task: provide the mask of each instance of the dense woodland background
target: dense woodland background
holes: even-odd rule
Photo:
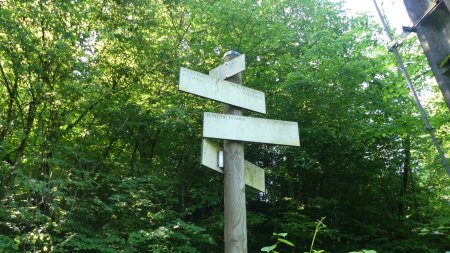
[[[197,0],[119,0],[25,1],[5,0],[0,5],[0,252],[223,252],[223,176],[199,164],[203,111],[222,112],[222,104],[177,91],[179,66],[205,73],[222,63],[222,54],[232,48],[246,54],[247,66],[243,84],[266,93],[268,115],[246,112],[248,116],[264,117],[299,122],[302,147],[286,147],[246,143],[246,159],[266,169],[267,192],[263,194],[247,187],[248,236],[249,252],[259,252],[261,248],[274,243],[273,233],[285,232],[296,247],[279,248],[281,252],[309,252],[316,221],[324,217],[325,227],[317,234],[314,249],[329,252],[345,252],[369,249],[379,252],[443,252],[450,249],[450,184],[436,151],[409,95],[403,78],[398,72],[394,58],[384,47],[386,40],[380,27],[366,17],[348,18],[340,4],[324,0],[201,1]],[[431,74],[416,37],[400,48],[415,84],[425,97],[432,125],[450,158],[450,115],[435,85],[427,81]]]

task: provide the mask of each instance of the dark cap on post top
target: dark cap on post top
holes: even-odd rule
[[[229,58],[233,59],[234,58],[241,55],[238,51],[232,50],[230,50],[226,52],[223,57],[224,59]]]

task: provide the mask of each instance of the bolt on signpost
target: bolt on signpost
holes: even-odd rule
[[[245,184],[264,192],[265,188],[264,170],[244,159],[244,141],[251,142],[296,146],[300,145],[298,126],[296,122],[273,120],[242,116],[242,108],[261,113],[266,113],[264,93],[242,85],[242,73],[245,69],[245,55],[241,55],[235,51],[229,51],[224,56],[224,64],[213,69],[207,75],[184,68],[180,68],[179,90],[225,103],[223,114],[205,112],[203,124],[203,138],[223,139],[223,151],[215,144],[207,139],[203,139],[201,164],[224,174],[224,225],[225,253],[247,253],[245,190]]]

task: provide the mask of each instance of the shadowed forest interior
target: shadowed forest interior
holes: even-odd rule
[[[243,75],[243,85],[265,93],[267,115],[244,110],[244,116],[299,122],[300,147],[245,143],[245,159],[265,169],[266,191],[260,192],[250,187],[246,188],[248,252],[260,252],[261,248],[275,243],[277,239],[272,233],[287,233],[285,238],[296,247],[280,243],[277,250],[281,252],[357,252],[432,253],[450,250],[450,182],[393,56],[386,48],[388,42],[381,26],[366,16],[348,18],[340,2],[325,0],[221,0],[127,0],[19,1],[7,0],[0,3],[0,252],[187,252],[223,252],[223,175],[200,165],[203,112],[222,113],[222,103],[178,91],[180,66],[205,74],[223,63],[223,54],[232,48],[246,55],[246,68]],[[399,49],[414,84],[420,94],[434,130],[446,154],[450,158],[450,115],[417,39],[412,35]]]

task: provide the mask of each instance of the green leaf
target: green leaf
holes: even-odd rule
[[[273,244],[275,245],[263,247],[261,250],[263,252],[269,252],[273,250],[277,247],[277,244]]]
[[[274,236],[277,236],[286,237],[288,233],[273,233]]]
[[[295,245],[289,241],[285,239],[279,238],[278,237],[278,241],[293,247],[295,247]]]

